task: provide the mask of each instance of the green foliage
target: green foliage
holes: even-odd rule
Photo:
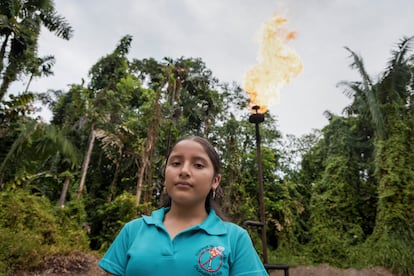
[[[96,64],[91,67],[89,74],[91,78],[89,87],[91,91],[95,93],[104,89],[115,91],[116,85],[120,79],[125,78],[126,76],[128,66],[128,62],[125,56],[126,56],[129,50],[131,43],[132,37],[128,35],[121,39],[119,44],[114,51],[110,54],[106,56],[101,58]]]
[[[405,275],[410,276],[414,275],[414,258],[413,254],[414,242],[414,224],[403,226],[398,229],[385,229],[380,233],[374,233],[367,241],[363,248],[363,251],[366,255],[362,259],[368,264],[386,267],[398,275]],[[401,226],[401,223],[396,224]]]
[[[323,170],[318,172],[319,176],[312,181],[312,194],[310,204],[310,227],[311,240],[307,246],[315,262],[320,263],[326,262],[338,266],[342,266],[348,264],[348,251],[351,247],[364,242],[367,233],[364,233],[363,226],[366,222],[363,213],[367,211],[365,198],[366,190],[369,186],[366,180],[360,176],[360,170],[358,161],[360,154],[360,149],[355,147],[353,132],[351,127],[355,122],[351,119],[333,117],[328,125],[323,131],[324,137],[321,141],[323,159],[318,161]]]
[[[228,195],[227,199],[222,205],[225,207],[226,213],[231,219],[235,223],[241,225],[244,221],[249,220],[255,220],[257,217],[257,203],[252,200],[251,196],[247,193],[243,184],[239,183],[232,183],[230,191],[230,187],[226,187],[224,193]],[[233,202],[235,204],[230,204]]]
[[[148,214],[153,208],[150,203],[145,203],[136,207],[136,197],[127,192],[123,192],[112,201],[99,206],[96,213],[96,217],[92,218],[93,223],[92,226],[92,231],[94,235],[93,246],[102,251],[107,250],[118,233],[125,224],[133,219],[141,217],[144,214]]]
[[[66,202],[63,208],[59,207],[54,209],[54,214],[56,222],[59,225],[60,229],[64,235],[64,237],[59,237],[60,239],[58,243],[59,248],[59,252],[71,251],[75,249],[82,250],[86,250],[89,246],[89,241],[87,235],[90,230],[90,227],[87,222],[88,220],[87,215],[83,201],[79,199],[75,199]]]
[[[380,178],[379,194],[378,213],[374,233],[368,240],[366,244],[368,259],[371,263],[387,267],[399,275],[414,275],[414,258],[412,253],[414,246],[414,216],[412,211],[414,207],[414,172],[411,165],[414,160],[414,155],[412,146],[414,133],[412,128],[407,127],[407,120],[405,123],[395,120],[393,126],[389,128],[389,136],[387,140],[378,142],[377,167],[377,173]]]
[[[345,267],[349,266],[349,252],[355,245],[359,244],[363,241],[364,233],[359,225],[350,223],[346,224],[338,220],[332,220],[329,224],[325,221],[322,223],[315,222],[312,228],[312,241],[305,247],[309,251],[308,255],[312,256],[312,261],[316,263],[329,263],[338,267]]]
[[[0,241],[0,273],[10,272],[16,269],[28,269],[36,267],[41,264],[45,257],[55,254],[69,252],[76,250],[86,250],[88,246],[86,234],[82,229],[80,224],[84,217],[79,214],[83,208],[76,203],[64,210],[57,209],[58,207],[54,206],[44,197],[37,197],[22,189],[18,189],[10,191],[4,191],[0,192],[0,231],[2,239]]]
[[[268,228],[271,232],[269,236],[269,242],[270,248],[287,251],[291,254],[295,254],[300,251],[300,244],[309,240],[307,231],[309,226],[305,225],[307,216],[304,203],[306,201],[302,195],[298,191],[298,187],[295,183],[286,179],[279,183],[275,183],[274,196],[273,198],[266,197],[266,210],[268,210]]]
[[[34,93],[25,93],[16,96],[14,95],[9,95],[10,100],[1,100],[0,105],[0,121],[2,126],[9,125],[19,121],[19,118],[25,117],[29,115],[33,114],[34,108],[33,104],[35,99]],[[0,137],[4,136],[2,134]]]

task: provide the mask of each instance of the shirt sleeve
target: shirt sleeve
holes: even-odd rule
[[[128,258],[129,240],[130,240],[128,228],[128,223],[121,230],[113,242],[110,247],[99,262],[98,265],[103,269],[108,272],[112,274],[121,276],[125,275],[126,267],[128,262]]]
[[[231,266],[230,275],[233,276],[254,276],[265,276],[269,275],[266,270],[255,249],[248,233],[243,229],[239,235],[235,245],[235,254],[233,263]]]

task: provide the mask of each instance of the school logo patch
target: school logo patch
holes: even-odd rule
[[[201,271],[210,273],[214,273],[219,271],[223,264],[223,252],[225,248],[221,246],[209,246],[199,251],[198,260],[198,270]]]

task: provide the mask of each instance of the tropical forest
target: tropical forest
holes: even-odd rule
[[[38,41],[40,30],[44,29],[65,40],[71,39],[74,30],[66,19],[55,10],[53,1],[29,1],[1,0],[0,8],[0,275],[13,275],[18,271],[35,271],[54,256],[65,256],[78,252],[102,256],[124,224],[158,208],[163,188],[163,173],[166,156],[176,140],[186,135],[199,135],[209,139],[221,156],[223,194],[218,199],[223,210],[232,222],[242,226],[245,221],[260,221],[256,125],[249,121],[248,96],[237,82],[221,82],[201,59],[192,57],[132,58],[128,54],[135,40],[127,33],[110,50],[92,65],[87,76],[63,90],[31,91],[31,81],[53,75],[54,56],[38,56]],[[260,126],[260,141],[268,262],[292,266],[326,264],[340,268],[384,267],[396,275],[414,275],[414,55],[412,49],[414,38],[407,36],[395,41],[385,68],[375,77],[365,70],[363,59],[354,49],[346,48],[344,55],[349,55],[349,69],[358,72],[356,80],[338,81],[338,87],[351,100],[341,114],[325,113],[327,125],[299,137],[283,134],[278,129],[276,117],[267,111]],[[247,227],[259,255],[263,253],[260,227]],[[39,116],[39,105],[48,108],[52,114],[49,121]],[[25,89],[13,92],[9,87],[17,82],[25,82]]]

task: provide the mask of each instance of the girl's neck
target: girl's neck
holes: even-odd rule
[[[192,206],[192,207],[180,205],[172,203],[171,207],[168,213],[168,216],[177,220],[188,220],[186,221],[193,220],[200,221],[202,222],[208,215],[204,205],[200,206]]]
[[[170,210],[165,214],[163,223],[167,230],[169,234],[171,239],[173,239],[180,232],[184,230],[194,226],[200,224],[207,218],[208,214],[203,205],[202,209],[194,207],[188,207],[180,206],[172,204]]]

